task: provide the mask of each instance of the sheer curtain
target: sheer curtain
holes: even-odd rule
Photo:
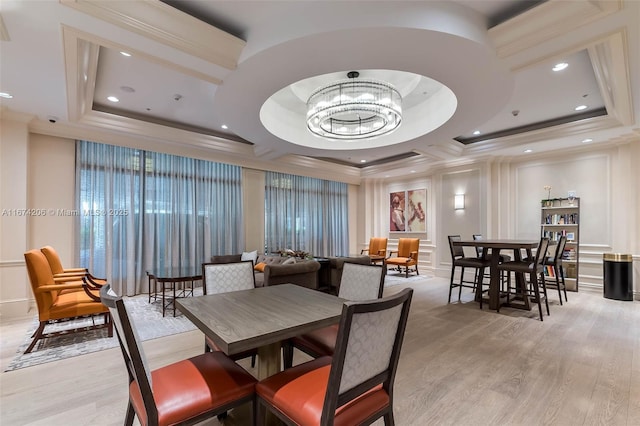
[[[79,262],[108,279],[119,294],[132,295],[147,291],[146,270],[171,266],[178,267],[197,267],[214,254],[239,253],[244,240],[242,214],[242,192],[241,171],[240,167],[182,157],[78,140],[76,152],[76,179],[78,207],[78,230]]]
[[[303,250],[319,257],[348,254],[348,192],[346,183],[336,182],[273,172],[266,172],[265,202],[265,253],[274,252],[281,249]]]

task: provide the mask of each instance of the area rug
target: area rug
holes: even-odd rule
[[[115,332],[112,338],[108,337],[106,328],[102,329],[70,334],[41,340],[30,354],[23,354],[32,340],[31,336],[38,326],[37,317],[34,321],[22,345],[17,349],[15,357],[4,371],[10,371],[85,354],[117,347],[118,341]],[[193,323],[177,311],[175,318],[172,311],[168,311],[165,317],[162,316],[162,308],[160,303],[149,303],[147,294],[133,297],[124,298],[127,311],[136,327],[141,341],[149,340],[197,329]],[[86,318],[47,326],[46,332],[57,331],[91,325],[91,319]],[[96,322],[103,320],[97,317]]]
[[[422,281],[425,281],[433,277],[432,276],[422,275],[409,274],[409,276],[405,278],[405,273],[403,272],[388,271],[385,279],[384,287],[388,287],[401,284],[411,284]]]

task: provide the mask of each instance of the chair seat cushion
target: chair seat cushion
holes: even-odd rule
[[[522,261],[516,261],[506,262],[498,265],[498,270],[505,270],[509,271],[525,273],[536,272],[540,272],[542,269],[541,265],[536,268],[536,266],[533,262],[526,260]]]
[[[469,257],[471,258],[464,257],[466,258],[459,258],[454,260],[454,266],[464,267],[481,268],[483,267],[488,268],[490,265],[490,261],[477,258]]]
[[[241,398],[250,398],[254,391],[256,379],[221,352],[210,352],[188,359],[180,361],[152,371],[152,389],[158,412],[159,425],[168,425],[187,420]],[[140,418],[142,424],[147,424],[147,420],[141,393],[136,381],[130,383],[130,398],[136,412]]]
[[[304,348],[313,353],[314,357],[327,356],[332,356],[334,352],[339,327],[338,323],[330,326],[315,330],[300,336],[293,338],[292,342],[295,347]]]
[[[298,425],[318,425],[321,417],[331,365],[331,357],[323,357],[301,364],[265,379],[256,385],[256,393],[264,400],[275,407]],[[336,410],[334,426],[350,426],[361,423],[374,413],[389,405],[389,397],[382,387],[378,386]]]
[[[393,265],[412,266],[416,264],[417,263],[414,258],[400,257],[395,257],[391,258],[388,258],[386,261],[387,264]]]
[[[93,300],[83,291],[77,291],[61,292],[58,296],[56,300],[51,306],[49,310],[49,319],[57,319],[96,314],[108,312],[108,308],[100,302]]]

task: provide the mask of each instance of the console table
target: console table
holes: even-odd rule
[[[149,290],[149,302],[161,300],[162,306],[162,314],[164,318],[167,309],[173,310],[173,316],[175,316],[175,300],[180,297],[184,297],[193,296],[193,292],[196,281],[202,281],[202,270],[200,266],[198,267],[169,267],[147,270]]]

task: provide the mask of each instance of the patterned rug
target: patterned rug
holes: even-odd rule
[[[17,349],[15,358],[11,362],[5,371],[10,371],[89,353],[117,347],[118,343],[115,333],[112,338],[107,337],[107,328],[71,334],[40,340],[31,353],[25,355],[24,352],[32,340],[31,336],[38,326],[37,317],[34,321],[22,345]],[[192,323],[178,311],[175,318],[169,310],[164,318],[162,314],[162,308],[160,303],[149,303],[147,294],[133,297],[125,298],[125,304],[128,312],[137,329],[140,339],[145,341],[197,329]],[[47,326],[44,332],[51,332],[91,325],[91,319],[86,318]],[[196,295],[201,294],[202,290],[197,288]],[[100,317],[95,322],[102,321]]]
[[[404,272],[388,271],[385,280],[384,287],[388,287],[400,284],[405,284],[414,283],[420,281],[425,281],[433,277],[432,276],[411,274],[406,278]]]

